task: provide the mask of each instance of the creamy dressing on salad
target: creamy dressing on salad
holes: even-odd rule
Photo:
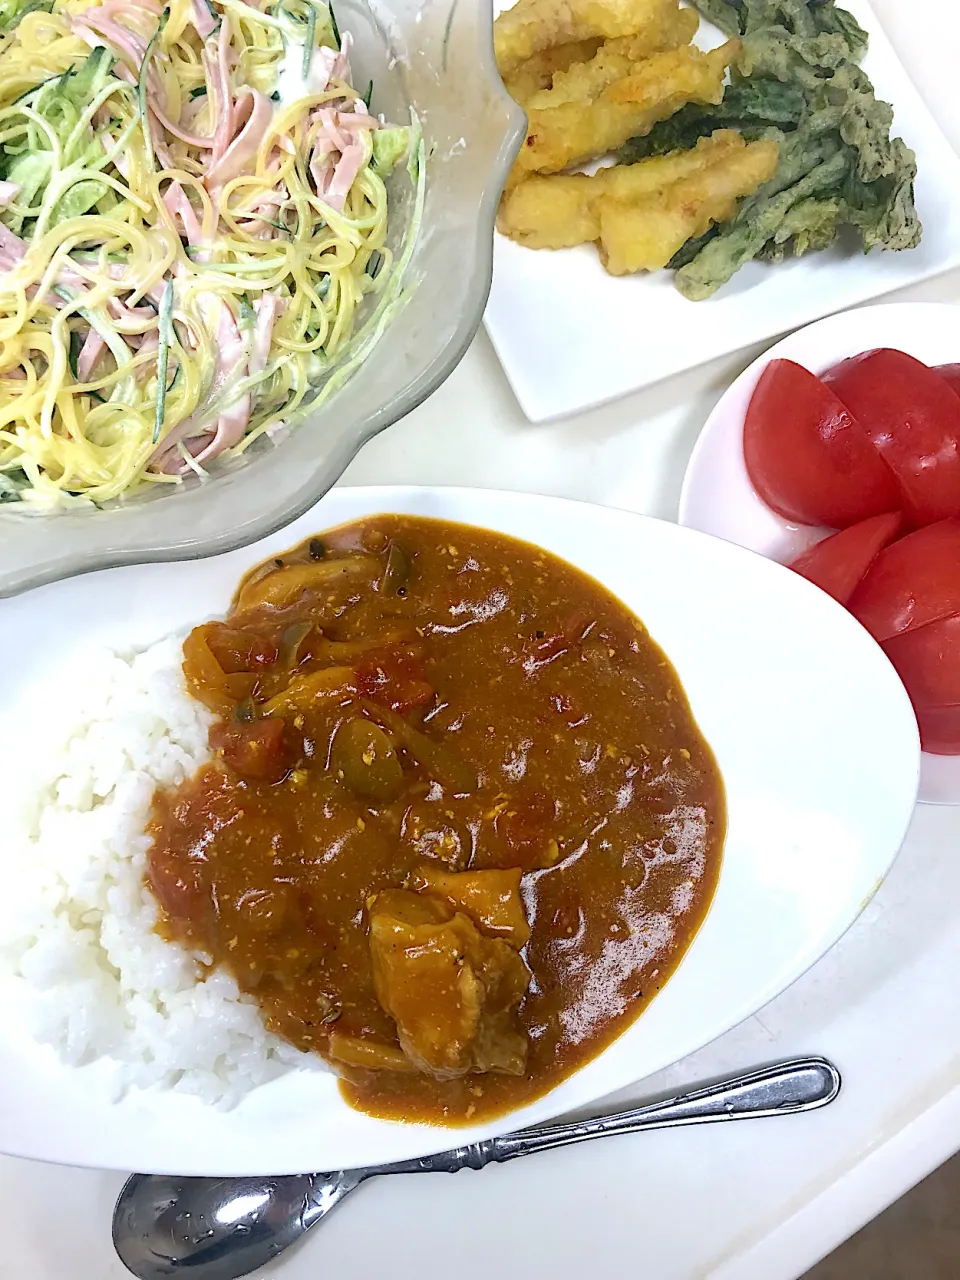
[[[276,110],[280,111],[306,96],[323,91],[329,78],[329,61],[319,55],[330,52],[335,55],[335,51],[323,49],[314,51],[307,76],[303,76],[303,66],[305,43],[287,40],[283,57],[278,65],[276,91]]]

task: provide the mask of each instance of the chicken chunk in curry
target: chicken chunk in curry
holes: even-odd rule
[[[374,986],[380,1005],[395,1020],[400,1047],[418,1070],[439,1080],[492,1071],[522,1076],[526,1067],[527,1041],[518,1028],[516,1014],[529,984],[530,973],[519,952],[502,939],[483,936],[470,917],[434,895],[401,890],[386,890],[375,898],[368,910]]]

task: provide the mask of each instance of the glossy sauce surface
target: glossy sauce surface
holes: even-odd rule
[[[544,1093],[607,1045],[663,986],[703,919],[718,878],[725,822],[722,782],[671,666],[636,618],[598,583],[548,553],[500,534],[410,516],[379,516],[326,533],[248,575],[226,621],[198,627],[185,644],[185,670],[191,689],[224,718],[211,732],[216,758],[189,782],[155,801],[148,877],[164,910],[161,929],[229,968],[259,1003],[272,1031],[333,1061],[351,1104],[381,1116],[455,1123],[506,1112]]]

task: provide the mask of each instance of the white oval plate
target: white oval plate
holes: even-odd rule
[[[786,564],[831,531],[791,524],[768,508],[756,494],[747,474],[742,450],[742,429],[750,398],[764,368],[772,359],[790,359],[819,374],[846,357],[881,346],[897,348],[931,365],[960,361],[960,310],[950,304],[922,303],[876,305],[822,319],[783,339],[751,364],[722,396],[700,434],[687,467],[681,492],[679,518],[681,525],[714,535]],[[960,805],[960,756],[941,756],[923,752],[918,800],[925,803]]]
[[[70,1164],[190,1174],[238,1175],[352,1167],[409,1158],[537,1122],[587,1104],[679,1059],[748,1017],[792,982],[841,936],[879,886],[897,853],[913,810],[920,754],[909,700],[883,654],[844,610],[807,582],[758,556],[677,526],[616,510],[524,494],[451,489],[347,488],[333,491],[305,516],[258,545],[205,561],[113,569],[0,602],[0,626],[8,654],[16,653],[17,690],[0,714],[9,749],[31,731],[29,686],[54,670],[66,645],[143,646],[225,608],[244,568],[331,525],[381,511],[408,512],[481,525],[534,541],[599,578],[644,620],[677,669],[700,727],[715,753],[726,784],[729,826],[720,883],[707,919],[674,977],[642,1017],[605,1052],[545,1098],[496,1122],[459,1130],[377,1121],[345,1106],[329,1073],[300,1073],[262,1087],[228,1113],[175,1093],[144,1092],[112,1104],[99,1098],[82,1072],[62,1065],[17,1027],[10,988],[0,987],[0,1151]]]

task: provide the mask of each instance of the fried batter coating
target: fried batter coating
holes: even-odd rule
[[[536,95],[530,102],[531,107],[542,110],[557,107],[569,102],[592,100],[617,81],[630,75],[642,61],[656,53],[674,50],[689,44],[697,30],[699,19],[694,9],[678,9],[668,16],[661,29],[655,33],[617,38],[603,42],[592,58],[568,64],[567,68],[557,70],[553,76],[550,88]]]
[[[619,148],[629,139],[646,133],[659,121],[667,118],[689,101],[718,104],[722,99],[724,75],[740,44],[732,41],[708,54],[690,46],[655,54],[639,64],[626,81],[617,80],[592,101],[575,101],[544,109],[531,102],[528,106],[528,136],[516,163],[519,169],[530,172],[556,172]],[[618,100],[614,93],[622,83],[630,83],[630,97],[625,101]]]
[[[598,240],[600,236],[599,200],[606,198],[629,201],[638,201],[657,194],[671,185],[742,150],[744,145],[741,136],[733,130],[718,130],[712,137],[701,139],[695,148],[632,164],[599,169],[594,175],[532,175],[503,199],[498,220],[498,230],[530,248],[561,248]]]
[[[614,170],[601,170],[594,178],[583,175],[533,175],[506,192],[501,202],[496,227],[502,234],[527,247],[535,249],[559,249],[596,241],[600,235],[599,198],[603,194],[599,176]]]
[[[505,87],[517,103],[523,106],[537,93],[550,88],[557,73],[562,73],[575,64],[586,62],[593,58],[601,44],[600,39],[590,39],[561,45],[544,50],[521,63],[511,72],[504,76]]]
[[[631,69],[630,73],[607,86],[600,96],[605,103],[650,106],[658,105],[666,95],[674,101],[682,94],[687,94],[683,101],[707,102],[715,106],[723,101],[725,72],[741,52],[742,42],[738,39],[732,39],[707,53],[690,46],[647,58]]]
[[[611,276],[664,267],[688,239],[703,235],[713,223],[725,221],[735,213],[739,199],[753,193],[776,172],[778,148],[774,141],[759,141],[745,146],[739,153],[667,187],[661,195],[636,203],[612,199],[601,202],[599,249],[602,263]]]
[[[559,248],[597,241],[604,265],[612,275],[664,266],[688,238],[704,233],[712,222],[731,216],[739,198],[751,194],[776,171],[778,149],[776,143],[766,141],[749,144],[734,130],[719,130],[691,150],[601,170],[594,175],[533,175],[505,196],[498,221],[500,232],[531,248]]]
[[[547,49],[573,42],[598,38],[605,39],[643,33],[651,28],[658,29],[665,16],[677,8],[677,0],[519,0],[514,7],[500,14],[494,25],[494,39],[497,62],[502,74],[508,76],[521,63]]]

